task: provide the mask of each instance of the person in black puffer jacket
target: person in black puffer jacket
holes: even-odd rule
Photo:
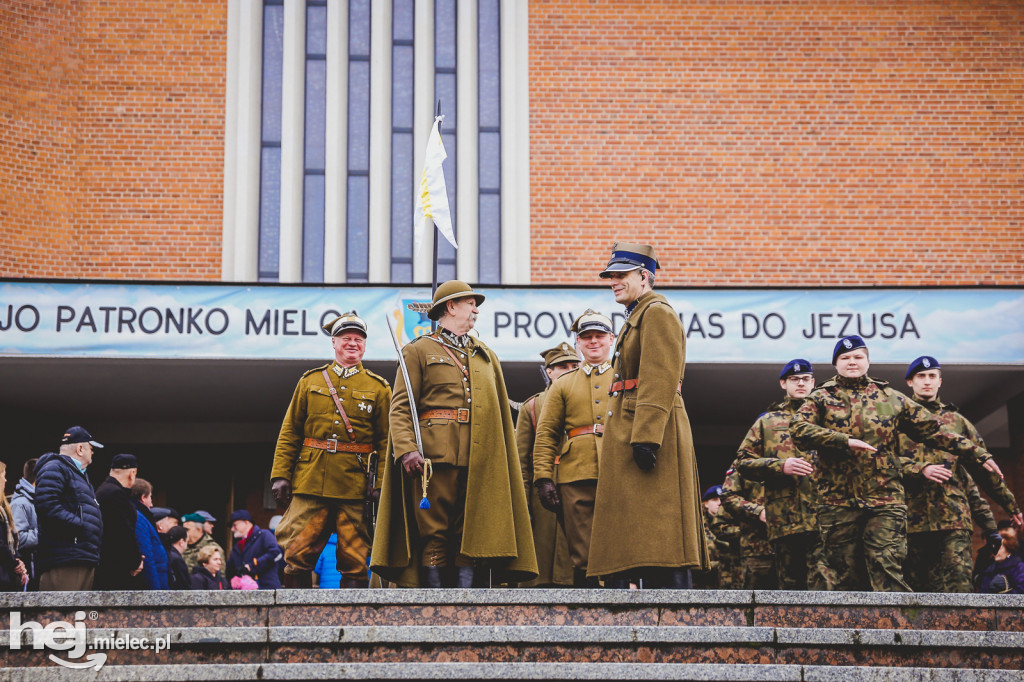
[[[83,427],[75,426],[65,432],[61,441],[60,454],[48,453],[39,458],[35,468],[37,474],[35,504],[39,525],[39,543],[36,560],[40,576],[40,590],[91,590],[99,559],[103,530],[103,520],[93,487],[85,473],[85,469],[92,461],[93,447],[101,447]]]
[[[191,580],[193,590],[232,590],[230,583],[221,571],[224,563],[220,548],[213,545],[207,545],[200,550],[197,564],[192,573]]]

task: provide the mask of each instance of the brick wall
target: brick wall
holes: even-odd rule
[[[5,126],[0,145],[0,275],[167,279],[215,279],[220,277],[222,212],[226,46],[226,2],[135,1],[6,0],[0,7],[0,118]]]
[[[531,211],[533,281],[593,283],[614,238],[655,242],[665,268],[661,282],[692,285],[1023,284],[1024,280],[1024,6],[1019,0],[974,1],[727,2],[530,0]],[[566,260],[565,248],[583,252]]]

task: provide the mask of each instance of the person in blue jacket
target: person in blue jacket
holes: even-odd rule
[[[92,461],[94,448],[103,447],[81,426],[72,426],[63,434],[59,454],[48,453],[39,458],[36,468],[35,506],[39,524],[39,544],[37,552],[37,564],[40,575],[40,590],[91,590],[99,562],[103,530],[102,514],[92,485],[84,472]]]
[[[255,525],[249,512],[245,510],[235,510],[230,517],[231,529],[235,542],[228,561],[228,578],[247,575],[255,579],[261,589],[281,589],[281,585],[277,565],[282,556],[282,551],[275,538],[274,534]]]
[[[332,533],[319,557],[313,572],[313,580],[314,586],[322,589],[335,588],[340,588],[342,577],[337,568],[337,533]]]
[[[136,520],[135,531],[139,550],[143,557],[143,570],[136,580],[136,589],[169,590],[168,554],[156,529],[155,520],[150,510],[152,503],[152,485],[145,479],[137,478],[131,487],[130,493],[136,510]]]
[[[994,562],[983,570],[980,577],[980,592],[985,593],[1018,594],[1024,594],[1024,563],[1016,552],[1019,547],[1016,536],[1006,536],[994,558]]]

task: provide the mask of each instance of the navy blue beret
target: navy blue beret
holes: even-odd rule
[[[813,374],[813,368],[810,362],[804,359],[797,358],[792,360],[785,365],[779,377],[780,380],[784,379],[789,376],[799,374]]]
[[[941,366],[935,358],[930,356],[920,356],[911,362],[907,370],[905,377],[908,381],[911,377],[920,372],[933,369],[941,369]]]
[[[838,341],[834,349],[831,363],[835,366],[838,356],[852,351],[856,349],[867,348],[866,344],[860,336],[856,335],[851,335],[842,338]]]

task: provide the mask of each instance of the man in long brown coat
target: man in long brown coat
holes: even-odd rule
[[[494,352],[470,333],[484,297],[463,281],[453,280],[438,286],[428,315],[439,324],[436,332],[414,339],[401,350],[409,380],[399,371],[390,412],[392,458],[385,471],[376,533],[371,558],[371,569],[385,578],[405,586],[439,587],[454,582],[457,587],[486,586],[488,571],[494,571],[496,582],[523,582],[537,577],[537,564],[508,397],[500,364]],[[420,443],[414,427],[414,414],[419,424]],[[424,486],[424,473],[433,475]]]
[[[657,262],[651,245],[614,243],[611,260],[600,276],[610,281],[615,300],[626,307],[626,321],[620,331],[613,356],[613,381],[597,488],[588,576],[606,576],[606,586],[626,587],[630,578],[641,578],[647,586],[686,588],[690,586],[689,568],[706,569],[710,564],[703,528],[699,483],[689,421],[680,393],[685,361],[685,337],[680,319],[664,297],[652,291]]]
[[[571,585],[573,581],[573,569],[565,532],[558,523],[556,514],[544,508],[533,486],[534,474],[534,453],[538,422],[550,388],[550,384],[545,390],[530,397],[522,404],[516,424],[516,437],[525,492],[530,510],[539,574],[536,580],[520,585],[520,587],[538,587],[560,585]],[[562,342],[557,346],[540,353],[544,360],[543,370],[551,382],[567,372],[576,369],[580,363],[579,355],[568,343]]]

